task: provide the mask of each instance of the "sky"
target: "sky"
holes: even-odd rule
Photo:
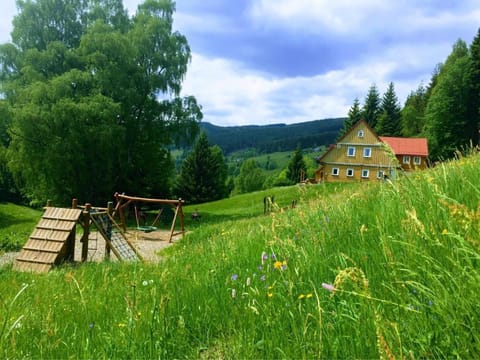
[[[407,95],[421,84],[427,85],[437,64],[445,61],[456,41],[462,38],[469,46],[480,28],[480,0],[266,0],[177,0],[173,28],[187,37],[192,53],[192,59],[182,89],[182,95],[194,95],[201,106],[205,121],[219,126],[289,124],[321,119],[346,116],[356,97],[363,106],[368,91],[372,84],[376,85],[382,96],[389,83],[393,82],[400,105],[404,104]],[[10,41],[11,22],[16,12],[15,0],[0,0],[0,44]],[[140,0],[124,0],[125,6],[133,16]]]

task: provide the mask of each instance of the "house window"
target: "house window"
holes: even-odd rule
[[[366,158],[370,158],[371,156],[371,148],[367,147],[365,148],[364,148],[363,152],[363,156]]]
[[[347,177],[353,177],[354,175],[354,170],[352,168],[348,168],[347,171]]]
[[[363,138],[364,136],[364,131],[363,130],[359,130],[358,132],[358,136],[359,138]]]
[[[362,178],[369,178],[369,170],[367,169],[363,169],[362,172]]]
[[[421,157],[419,156],[414,156],[413,159],[413,163],[416,165],[421,165]]]
[[[404,155],[403,158],[403,164],[410,164],[410,156],[408,155]]]
[[[383,179],[384,177],[384,172],[383,170],[379,170],[377,173],[377,178],[379,179]]]
[[[332,175],[334,176],[338,176],[339,174],[339,168],[332,168]]]
[[[355,147],[351,146],[349,146],[347,150],[347,156],[350,157],[355,157]]]

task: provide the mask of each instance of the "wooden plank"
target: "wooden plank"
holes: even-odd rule
[[[27,262],[15,261],[13,265],[13,269],[17,271],[32,272],[42,273],[47,272],[52,268],[52,264],[47,264],[35,263]]]
[[[21,261],[39,263],[53,264],[55,261],[58,254],[56,253],[47,253],[36,251],[27,250],[23,250],[17,258],[17,261]]]
[[[41,251],[43,250],[47,252],[60,252],[65,243],[61,242],[58,242],[41,240],[29,239],[29,241],[24,245],[23,249],[28,250],[34,250]]]

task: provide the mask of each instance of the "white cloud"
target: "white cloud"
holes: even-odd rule
[[[441,10],[447,3],[439,2],[415,2],[411,0],[398,0],[394,1],[372,0],[353,1],[349,0],[274,0],[260,0],[253,3],[249,10],[249,15],[254,23],[260,27],[269,27],[285,29],[295,33],[299,32],[318,35],[329,33],[339,36],[353,36],[357,38],[363,38],[373,35],[402,34],[420,31],[444,30],[446,28],[454,30],[458,33],[462,29],[470,28],[478,25],[480,18],[480,13],[477,2],[471,0],[456,4],[457,9]]]
[[[387,89],[390,73],[396,69],[397,64],[390,61],[359,64],[349,68],[332,71],[312,77],[273,78],[245,67],[238,63],[220,58],[210,58],[194,53],[191,65],[187,74],[182,93],[186,95],[194,95],[203,107],[204,121],[220,125],[232,125],[292,123],[332,117],[342,117],[346,115],[356,96],[362,103],[371,84],[375,82],[381,94]],[[395,82],[396,95],[403,101],[408,93],[417,87],[420,80]]]

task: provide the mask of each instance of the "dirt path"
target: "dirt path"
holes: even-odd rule
[[[142,257],[146,262],[158,262],[162,259],[158,253],[163,249],[172,245],[179,240],[182,236],[178,235],[172,239],[171,243],[168,242],[169,231],[154,231],[147,233],[135,230],[132,230],[127,233],[127,238],[136,248]],[[91,232],[89,238],[89,248],[87,261],[100,262],[104,260],[105,254],[105,241],[101,235],[97,232]],[[4,265],[12,263],[19,253],[20,252],[8,252],[0,255],[0,268]],[[82,243],[77,238],[74,259],[79,262],[81,258]],[[111,257],[111,261],[118,261],[112,252]]]

